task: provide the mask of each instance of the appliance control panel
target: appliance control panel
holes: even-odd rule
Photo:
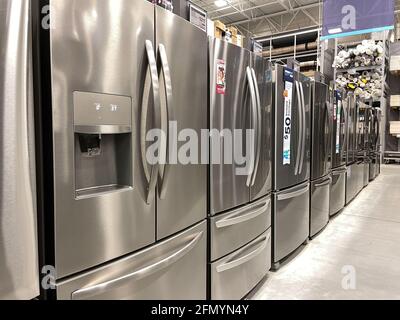
[[[125,96],[95,93],[75,91],[73,95],[74,111],[74,125],[77,126],[131,126],[132,122],[132,101],[131,97]]]

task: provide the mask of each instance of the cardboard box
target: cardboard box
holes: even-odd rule
[[[400,69],[400,55],[394,55],[396,56],[391,56],[390,61],[390,71],[394,72],[395,71],[399,71]]]
[[[214,22],[214,37],[219,39],[223,39],[223,38],[226,28],[225,24],[218,20],[217,20],[215,21]]]
[[[394,136],[399,136],[400,134],[400,121],[391,121],[390,124],[390,134]]]
[[[237,37],[238,33],[238,29],[232,26],[230,27],[227,28],[227,29],[232,35],[232,37]]]
[[[390,100],[390,106],[394,108],[400,107],[400,95],[391,95]]]
[[[239,47],[243,47],[243,45],[244,37],[241,35],[237,35],[237,44]]]

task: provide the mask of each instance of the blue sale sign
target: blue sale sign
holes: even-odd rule
[[[380,31],[394,29],[394,0],[324,0],[323,28],[321,40],[323,40]]]

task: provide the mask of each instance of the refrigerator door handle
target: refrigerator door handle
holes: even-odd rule
[[[145,278],[170,266],[178,261],[187,255],[197,244],[203,236],[203,231],[194,236],[194,238],[186,245],[165,258],[148,266],[142,268],[132,273],[92,286],[78,290],[72,293],[72,300],[83,300],[112,290],[120,287],[130,281],[136,281]]]
[[[216,271],[219,273],[233,269],[238,267],[242,265],[256,257],[262,252],[265,250],[271,237],[271,231],[267,236],[263,237],[261,245],[259,245],[257,249],[248,254],[233,261],[217,266]]]
[[[297,98],[298,102],[299,120],[299,137],[302,137],[302,129],[303,131],[302,122],[301,100],[300,93],[299,84],[297,80],[296,79],[295,83]],[[296,157],[295,171],[295,175],[298,175],[299,173],[300,162],[301,144],[301,140],[299,140]]]
[[[284,200],[288,200],[302,195],[308,192],[309,190],[309,185],[307,185],[307,186],[300,190],[289,193],[278,195],[278,201]]]
[[[169,155],[170,147],[169,143],[170,137],[169,124],[172,118],[174,120],[173,109],[173,95],[171,74],[171,70],[169,65],[168,58],[164,44],[159,44],[159,51],[161,63],[161,68],[163,76],[164,83],[165,99],[165,104],[160,104],[165,107],[165,111],[166,117],[162,117],[162,128],[163,132],[167,132],[165,136],[166,140],[160,149],[166,152],[162,155],[162,159],[165,160],[159,170],[160,182],[160,186],[159,195],[160,199],[165,199],[166,194],[167,190],[169,177],[170,173]]]
[[[237,216],[239,212],[235,212],[230,215],[224,219],[217,222],[216,223],[216,227],[219,229],[223,228],[240,224],[256,218],[262,214],[267,210],[271,203],[271,200],[268,200],[261,208],[251,211],[241,216]]]
[[[322,187],[328,185],[332,182],[332,180],[330,177],[328,178],[323,182],[315,185],[316,188]]]
[[[158,178],[160,158],[154,159],[157,164],[152,165],[151,169],[149,171],[146,153],[147,119],[149,107],[150,86],[152,90],[155,125],[156,129],[161,127],[161,111],[159,93],[159,84],[157,66],[153,45],[150,40],[146,40],[145,44],[148,62],[148,70],[145,81],[143,98],[142,102],[140,134],[141,152],[142,163],[147,181],[148,182],[147,191],[146,203],[149,204],[153,201]]]
[[[246,73],[248,85],[251,97],[252,113],[252,115],[254,131],[256,133],[258,129],[257,126],[257,106],[255,88],[253,81],[252,73],[250,67],[247,67]],[[250,159],[250,168],[246,185],[249,187],[251,186],[252,179],[255,167],[255,142],[256,144],[253,134],[252,136],[251,150]]]
[[[258,86],[258,83],[256,75],[254,68],[251,69],[252,73],[253,82],[255,90],[257,107],[257,130],[256,134],[257,140],[257,144],[256,159],[254,171],[251,183],[251,186],[254,186],[259,168],[261,153],[262,124],[262,120],[261,101],[260,94]]]
[[[305,104],[304,91],[302,83],[299,83],[301,100],[302,120],[302,143],[300,157],[300,161],[299,174],[302,174],[304,167],[304,158],[306,139],[306,111]]]

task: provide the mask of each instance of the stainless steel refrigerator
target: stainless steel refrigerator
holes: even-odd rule
[[[210,239],[210,258],[209,263],[211,284],[209,298],[214,299],[241,299],[259,283],[270,269],[271,263],[271,119],[272,97],[271,69],[266,61],[247,50],[220,40],[209,38],[210,113],[210,129],[215,131],[210,139],[210,217],[209,221]],[[231,161],[237,151],[243,154],[249,148],[249,170],[241,172],[246,164],[238,161]],[[229,146],[229,135],[237,130],[244,135],[234,139],[233,147],[244,146],[241,151]],[[246,130],[254,130],[254,139],[248,141],[245,134]]]
[[[18,299],[29,300],[39,296],[39,282],[36,201],[35,153],[33,109],[32,74],[30,1],[20,0],[0,0],[0,126],[1,130],[0,139],[0,300],[13,300]]]
[[[311,238],[318,234],[329,222],[330,195],[331,175],[331,140],[333,120],[333,113],[330,101],[330,94],[328,85],[316,79],[311,85],[312,89],[311,118],[311,176],[310,199],[310,236]]]
[[[200,137],[200,131],[207,128],[207,38],[205,33],[179,17],[144,0],[75,0],[69,1],[51,0],[50,30],[41,29],[42,19],[38,19],[36,26],[40,43],[37,54],[40,77],[40,116],[42,157],[47,160],[43,171],[44,181],[42,186],[45,259],[42,263],[55,266],[56,299],[206,299],[207,215],[207,165],[176,163],[168,156],[167,166],[157,162],[163,154],[169,155],[171,148],[179,149],[184,142],[174,143],[177,133],[184,129],[189,129]],[[154,162],[150,162],[146,154],[151,146],[146,137],[150,129],[164,129],[168,143],[161,143]],[[168,123],[176,121],[176,131],[168,129]]]
[[[371,110],[369,125],[370,138],[369,159],[370,157],[369,177],[371,181],[375,179],[379,174],[380,170],[381,152],[381,139],[380,135],[381,117],[381,108],[372,107]]]
[[[272,253],[274,268],[279,268],[279,262],[292,253],[308,239],[310,232],[309,197],[310,183],[310,141],[311,129],[310,125],[311,97],[311,80],[302,74],[276,64],[274,75],[275,94],[273,112],[273,154],[272,158],[273,168],[273,227],[273,248]]]
[[[331,94],[331,99],[333,107],[333,127],[331,139],[332,147],[331,146],[332,154],[332,180],[330,196],[330,217],[341,211],[346,206],[346,184],[347,166],[346,168],[347,160],[347,137],[348,133],[347,126],[347,120],[348,100],[345,92],[338,90],[334,90]]]

